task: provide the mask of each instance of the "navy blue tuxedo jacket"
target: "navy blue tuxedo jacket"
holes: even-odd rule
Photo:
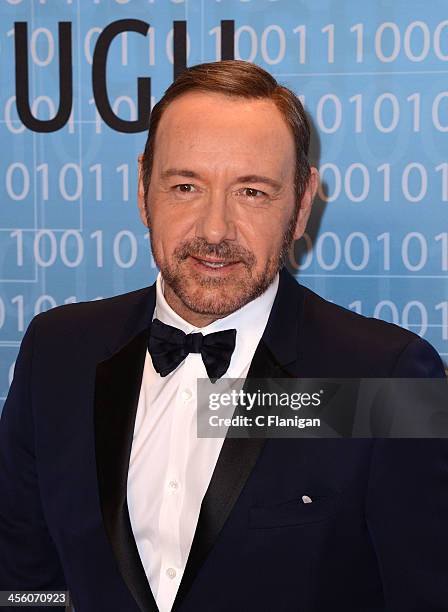
[[[224,444],[203,503],[189,558],[173,609],[180,612],[329,612],[437,612],[448,611],[448,441],[423,439],[227,439]],[[77,612],[132,612],[157,610],[132,533],[126,499],[126,483],[135,416],[155,298],[154,286],[102,301],[63,306],[37,316],[27,330],[15,368],[15,375],[0,423],[0,589],[69,589]],[[427,342],[397,326],[365,318],[330,303],[298,284],[285,269],[281,271],[279,288],[269,320],[250,367],[248,377],[444,377],[442,361]],[[304,493],[314,500],[310,505],[300,502]]]

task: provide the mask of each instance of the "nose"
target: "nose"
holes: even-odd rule
[[[212,190],[205,201],[201,214],[197,221],[196,230],[196,235],[204,239],[210,244],[222,242],[224,240],[236,240],[236,232],[232,209],[227,200],[225,192],[216,190]]]

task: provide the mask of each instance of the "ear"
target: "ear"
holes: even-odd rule
[[[143,179],[143,161],[144,157],[142,153],[138,157],[138,205],[140,217],[144,225],[149,228],[147,216],[146,203],[144,190]]]
[[[310,176],[304,193],[300,204],[300,208],[294,233],[294,240],[298,239],[304,234],[311,211],[313,201],[317,191],[319,183],[319,173],[316,167],[311,167],[310,172]]]

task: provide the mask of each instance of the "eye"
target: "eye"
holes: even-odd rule
[[[186,194],[193,193],[195,188],[193,184],[178,184],[173,187],[174,190],[179,193]]]
[[[267,196],[268,195],[264,192],[260,190],[253,188],[244,188],[242,191],[245,196],[250,199],[255,199]]]

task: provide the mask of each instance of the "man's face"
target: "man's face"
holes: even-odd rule
[[[316,185],[316,176],[314,168],[298,217],[295,213],[294,183],[296,159],[294,139],[285,121],[273,102],[266,100],[248,100],[210,93],[190,92],[178,98],[167,107],[158,126],[153,164],[147,202],[144,201],[143,184],[139,185],[139,203],[142,220],[150,228],[151,246],[154,258],[165,282],[165,297],[172,308],[191,323],[201,326],[236,310],[263,293],[272,281],[292,240],[299,237],[304,231]]]

